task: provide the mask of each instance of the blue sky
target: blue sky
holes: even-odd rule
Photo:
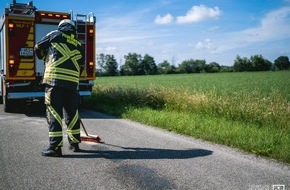
[[[76,13],[85,13],[94,12],[97,19],[97,53],[114,54],[116,59],[121,64],[125,62],[123,56],[131,52],[141,54],[143,57],[146,53],[155,58],[157,64],[167,59],[171,64],[177,65],[183,61],[189,59],[205,59],[207,63],[215,61],[221,65],[233,65],[235,59],[237,55],[248,58],[252,55],[260,54],[265,58],[273,62],[277,58],[282,55],[290,57],[290,0],[73,0],[69,1],[61,0],[33,0],[34,5],[40,10],[64,11],[66,12],[72,10]],[[4,7],[12,1],[9,0],[1,0],[0,5],[0,12],[3,13]],[[19,0],[17,2],[26,3],[29,1]]]

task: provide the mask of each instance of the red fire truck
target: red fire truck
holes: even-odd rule
[[[44,65],[43,61],[37,59],[34,53],[34,45],[44,36],[51,31],[56,29],[60,21],[64,19],[70,19],[74,21],[77,29],[77,35],[82,44],[85,49],[86,55],[86,61],[85,68],[81,76],[79,88],[80,92],[80,96],[90,96],[95,77],[95,17],[93,13],[85,14],[77,14],[73,15],[72,11],[68,12],[58,12],[43,10],[37,10],[32,1],[27,4],[20,3],[16,3],[16,0],[13,0],[13,2],[5,8],[5,11],[0,21],[0,101],[2,101],[4,106],[4,111],[8,112],[12,110],[14,106],[19,106],[19,102],[24,103],[28,100],[40,100],[44,98],[44,87],[41,83],[44,72]]]

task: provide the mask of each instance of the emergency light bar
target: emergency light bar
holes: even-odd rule
[[[62,20],[65,19],[70,19],[70,14],[66,13],[54,12],[38,11],[37,13],[36,11],[36,21],[41,22],[58,23]]]

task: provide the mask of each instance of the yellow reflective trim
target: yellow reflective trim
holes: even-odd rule
[[[79,83],[79,78],[73,77],[68,76],[60,74],[49,74],[45,73],[44,78],[44,79],[48,79],[52,78],[62,80],[69,81],[77,83]]]
[[[45,102],[46,104],[50,104],[50,98],[48,94],[46,92],[45,95]]]
[[[61,64],[67,60],[71,58],[71,59],[76,55],[81,54],[80,51],[76,50],[71,51],[66,44],[60,43],[61,44],[53,43],[52,42],[52,46],[62,54],[63,56],[59,59],[53,63],[53,67],[54,65],[55,67]],[[74,64],[77,70],[79,71],[79,66],[75,64]],[[81,58],[77,58],[77,60],[79,59]]]
[[[27,38],[27,40],[31,40],[30,41],[34,40],[34,34],[29,34]]]
[[[77,61],[81,59],[82,57],[82,55],[77,55],[71,58],[71,59],[75,66],[79,74],[80,70],[80,67]]]
[[[80,70],[78,62],[77,64],[77,59],[78,61],[81,57],[82,59],[82,56],[78,50],[75,50],[71,51],[66,44],[60,44],[62,45],[64,50],[65,50],[65,52],[70,54],[70,57],[75,66],[75,67],[79,73]]]
[[[69,138],[71,139],[73,143],[79,143],[80,141],[75,138],[72,134],[68,134]]]
[[[32,33],[33,35],[34,31],[34,27],[32,26],[31,25],[29,33]]]
[[[26,47],[34,47],[34,41],[26,41]]]
[[[76,113],[73,118],[71,122],[68,127],[69,131],[70,130],[74,127],[76,123],[79,119],[78,115],[79,116],[78,110],[77,109]]]
[[[88,76],[87,75],[87,71],[84,69],[82,72],[81,76],[84,77]]]
[[[33,62],[35,60],[33,58],[29,59],[31,58],[26,59],[28,58],[26,58],[20,59],[20,62]]]
[[[50,65],[45,71],[44,75],[44,79],[52,79],[52,78],[56,79],[69,81],[77,83],[79,83],[79,75],[80,67],[77,61],[82,58],[80,51],[76,50],[71,51],[67,45],[63,43],[52,43],[52,45],[56,50],[62,54],[62,57],[61,57]],[[57,67],[58,66],[68,60],[69,59],[71,59],[76,69],[77,70],[61,68]]]
[[[77,110],[72,120],[68,126],[67,132],[69,137],[73,142],[74,143],[79,143],[79,139],[78,141],[74,136],[75,135],[79,135],[80,133],[80,129],[78,129],[72,130],[72,129],[75,125],[76,123],[79,119],[79,115],[78,110]]]
[[[18,79],[25,80],[35,80],[35,76],[28,77],[30,76],[21,77],[17,76],[13,77],[6,76],[6,80],[20,80]]]
[[[45,73],[52,74],[62,73],[65,74],[74,76],[78,78],[79,77],[79,73],[76,71],[69,69],[62,68],[58,68],[50,67],[51,68],[47,68],[45,71]]]
[[[34,70],[18,70],[16,76],[33,76],[34,72]]]
[[[80,134],[80,129],[76,129],[78,130],[67,130],[67,133],[70,134]]]
[[[63,135],[62,131],[57,131],[59,132],[49,132],[49,137],[62,137]]]
[[[61,35],[66,38],[68,43],[69,43],[75,46],[79,46],[77,45],[81,46],[81,44],[76,38],[75,40],[75,35],[71,34],[70,36],[64,33]]]
[[[21,62],[19,66],[19,69],[32,69],[34,67],[34,63],[23,63]]]
[[[60,44],[63,48],[65,52],[69,54],[70,56],[71,57],[75,55],[80,54],[80,51],[76,49],[72,50],[68,49],[70,48],[65,44],[64,43],[60,43]]]
[[[63,141],[62,141],[56,146],[58,147],[62,147],[63,145]]]
[[[55,67],[61,64],[70,58],[70,56],[64,51],[60,45],[56,43],[52,43],[52,46],[62,54],[63,56],[58,59],[57,61],[53,62],[51,66]]]
[[[45,97],[45,101],[46,103],[50,103],[50,98]]]
[[[58,122],[60,125],[61,127],[62,125],[62,119],[58,113],[54,110],[52,106],[48,106],[48,108],[50,112],[53,116]]]

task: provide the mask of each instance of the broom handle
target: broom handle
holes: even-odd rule
[[[82,118],[79,118],[80,122],[81,125],[86,135],[87,137],[88,135],[88,134],[84,125],[81,119]]]

